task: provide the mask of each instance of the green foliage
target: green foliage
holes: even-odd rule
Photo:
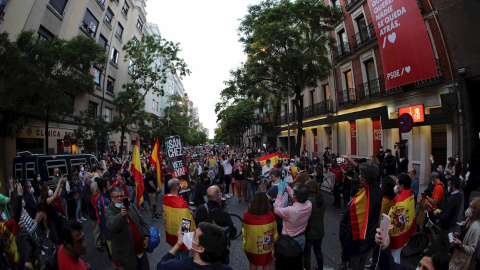
[[[243,66],[231,72],[231,78],[227,83],[227,87],[224,91],[225,97],[216,109],[227,106],[229,100],[234,99],[233,103],[245,97],[249,97],[258,100],[271,99],[275,113],[280,111],[280,105],[289,97],[293,96],[296,113],[298,117],[298,134],[301,134],[303,127],[303,101],[301,94],[304,89],[317,87],[319,80],[327,75],[332,68],[328,56],[328,50],[332,48],[335,40],[328,34],[342,18],[343,14],[339,9],[326,6],[323,2],[316,0],[299,0],[295,1],[281,0],[266,0],[257,5],[249,6],[249,13],[244,17],[238,30],[240,35],[240,41],[244,43],[244,52],[249,56]],[[297,136],[296,152],[300,152],[301,136]]]
[[[104,117],[100,116],[92,116],[87,109],[87,111],[80,112],[80,114],[73,117],[79,126],[74,131],[75,144],[80,147],[84,147],[87,152],[92,153],[97,153],[98,150],[103,150],[108,147],[107,136],[110,129],[109,124]]]
[[[20,33],[14,41],[10,41],[7,33],[0,33],[0,108],[5,113],[1,124],[2,128],[1,135],[6,136],[16,136],[21,130],[27,119],[32,117],[45,119],[47,128],[49,119],[61,118],[72,115],[73,109],[72,95],[80,93],[92,93],[94,89],[94,77],[91,72],[92,66],[102,68],[106,60],[105,50],[92,39],[84,36],[77,36],[69,40],[61,39],[56,37],[52,40],[38,40],[37,35],[32,31]]]
[[[220,122],[220,129],[215,131],[217,141],[222,141],[232,143],[235,137],[239,137],[246,131],[256,122],[257,118],[255,114],[255,110],[258,106],[257,102],[252,99],[242,99],[244,100],[239,100],[235,103],[222,109],[217,114],[217,122]],[[218,103],[216,108],[219,108]]]

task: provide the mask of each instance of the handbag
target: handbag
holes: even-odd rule
[[[449,263],[449,269],[454,270],[467,270],[469,267],[470,261],[472,257],[466,254],[456,247]]]

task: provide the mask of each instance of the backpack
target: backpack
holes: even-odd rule
[[[413,233],[408,242],[403,248],[401,252],[401,255],[407,257],[415,256],[421,254],[427,247],[429,243],[429,239],[427,235],[423,233],[419,232],[414,232],[416,233]]]
[[[236,227],[232,224],[232,225],[227,227],[223,227],[218,224],[217,225],[213,219],[213,218],[208,219],[208,218],[212,212],[213,213],[216,209],[217,211],[219,210],[215,208],[210,212],[209,208],[207,204],[208,203],[205,203],[203,204],[207,212],[207,214],[205,218],[205,220],[211,220],[211,223],[216,225],[219,226],[224,233],[228,238],[233,239],[235,236],[237,232],[237,231]]]

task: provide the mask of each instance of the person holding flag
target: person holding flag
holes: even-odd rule
[[[137,208],[142,204],[144,199],[143,196],[144,190],[145,190],[141,166],[140,155],[138,137],[137,137],[133,153],[131,167],[131,174],[135,181],[136,199],[136,204]]]
[[[188,208],[188,203],[184,199],[179,193],[181,188],[180,182],[177,178],[173,178],[168,182],[170,193],[164,196],[163,201],[163,211],[165,227],[165,237],[166,241],[169,245],[173,247],[177,244],[178,238],[177,233],[180,227],[183,218],[187,218],[191,221],[190,232],[196,231],[194,220]],[[176,254],[176,259],[184,258],[188,257],[188,250],[183,244],[180,248],[180,252]]]
[[[153,149],[149,158],[149,163],[153,164],[155,173],[156,173],[156,179],[157,183],[156,186],[158,187],[159,191],[162,191],[163,183],[163,169],[162,156],[160,152],[160,149],[158,137],[157,136]]]

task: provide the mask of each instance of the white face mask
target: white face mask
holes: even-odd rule
[[[397,184],[394,188],[394,193],[397,194],[398,194],[399,191],[398,188]]]
[[[450,161],[447,161],[447,164],[450,164]]]
[[[82,173],[84,171],[84,167],[81,167],[80,171],[81,169]]]
[[[183,242],[185,246],[186,246],[188,250],[193,250],[198,251],[192,247],[194,242],[194,240],[193,242],[194,232],[187,232],[189,233],[184,233]]]
[[[465,217],[469,217],[469,218],[473,216],[473,214],[471,210],[470,209],[469,207],[465,212]]]
[[[32,194],[33,196],[34,192],[34,188],[32,186],[29,191],[31,195]]]
[[[459,159],[460,158],[455,158],[455,162],[456,160],[458,163]]]
[[[22,208],[25,208],[25,202],[26,201],[22,200]]]

